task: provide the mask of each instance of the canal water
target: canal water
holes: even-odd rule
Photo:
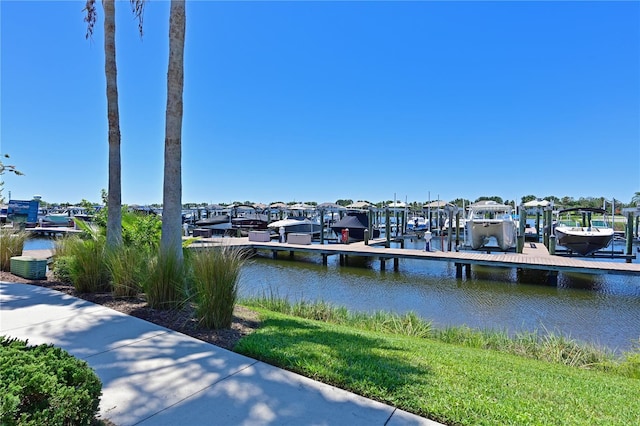
[[[413,311],[437,327],[466,325],[475,328],[505,331],[511,334],[520,331],[552,332],[618,352],[627,351],[640,344],[640,277],[609,275],[559,274],[557,286],[544,285],[545,275],[533,272],[519,278],[514,269],[472,266],[471,278],[455,279],[455,264],[447,262],[416,260],[400,260],[398,273],[393,271],[392,261],[387,261],[386,270],[380,270],[380,262],[349,258],[350,266],[340,266],[337,256],[328,257],[328,266],[323,266],[321,256],[296,254],[293,260],[282,254],[274,261],[266,251],[263,257],[255,258],[243,268],[240,279],[240,296],[277,296],[292,301],[324,301],[356,311],[386,311],[398,313]],[[413,248],[420,248],[418,241]]]
[[[338,256],[329,256],[327,265],[323,267],[321,256],[296,254],[293,260],[281,253],[278,260],[270,259],[271,252],[265,253],[252,259],[243,268],[240,275],[239,292],[241,297],[276,296],[292,301],[324,301],[356,311],[370,312],[385,311],[402,314],[411,311],[438,327],[466,325],[474,328],[506,331],[511,334],[520,331],[551,332],[600,346],[616,352],[627,351],[640,345],[640,277],[609,275],[559,274],[557,286],[544,285],[545,276],[533,273],[518,277],[514,269],[472,266],[471,278],[455,279],[455,264],[447,262],[418,260],[400,260],[398,272],[393,271],[393,261],[387,261],[386,270],[380,270],[380,262],[349,257],[349,266],[339,266]],[[51,248],[51,240],[30,240],[25,249]],[[407,248],[424,248],[423,242],[406,243]],[[438,248],[438,241],[434,240],[431,247]]]

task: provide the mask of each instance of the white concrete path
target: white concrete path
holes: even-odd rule
[[[0,334],[28,340],[30,344],[49,343],[61,347],[76,357],[86,360],[104,383],[99,413],[119,426],[136,425],[333,425],[365,426],[439,425],[434,422],[395,408],[269,365],[148,322],[47,288],[22,284],[0,283]]]

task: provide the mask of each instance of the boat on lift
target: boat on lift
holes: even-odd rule
[[[492,239],[495,239],[498,247],[503,251],[507,251],[515,245],[516,241],[516,224],[512,215],[513,209],[510,205],[501,204],[491,200],[486,200],[470,205],[468,215],[465,223],[471,248],[475,250],[488,247]]]
[[[553,228],[556,239],[556,244],[566,248],[571,252],[586,256],[590,255],[603,248],[607,247],[612,241],[614,237],[614,232],[613,228],[609,226],[606,220],[606,211],[598,208],[571,208],[558,211],[558,218]],[[601,219],[597,221],[598,225],[595,225],[596,221],[591,218],[595,215],[601,215]]]

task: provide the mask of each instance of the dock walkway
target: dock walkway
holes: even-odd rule
[[[480,265],[492,267],[500,267],[529,269],[556,272],[577,272],[589,274],[615,274],[640,276],[640,264],[617,262],[611,262],[588,260],[577,258],[550,255],[542,243],[526,244],[523,253],[499,252],[488,253],[477,251],[427,251],[415,249],[397,248],[387,248],[382,244],[385,240],[370,240],[368,246],[362,242],[347,244],[323,244],[299,245],[272,241],[268,242],[254,242],[243,236],[243,238],[202,238],[193,247],[222,244],[256,250],[271,250],[275,257],[278,252],[298,252],[315,253],[325,257],[330,255],[371,257],[383,261],[391,259],[414,259],[453,262],[459,265]]]

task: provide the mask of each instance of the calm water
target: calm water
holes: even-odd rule
[[[466,324],[471,327],[505,330],[511,333],[518,331],[548,330],[619,351],[629,350],[640,338],[640,278],[631,276],[559,274],[557,286],[541,285],[543,278],[533,272],[518,283],[515,270],[509,269],[472,267],[471,278],[456,279],[454,263],[413,260],[400,260],[399,272],[393,272],[393,261],[387,261],[387,271],[381,271],[379,261],[362,262],[356,266],[339,266],[337,256],[330,256],[326,267],[321,264],[321,256],[296,254],[295,260],[291,260],[281,254],[278,260],[272,260],[265,252],[265,256],[252,259],[243,269],[240,278],[240,295],[247,296],[277,295],[291,300],[324,301],[356,311],[370,312],[380,310],[402,313],[412,311],[439,326]],[[31,240],[26,249],[51,248],[51,240]],[[418,243],[407,248],[424,248],[424,242]],[[350,258],[351,265],[357,259]]]
[[[277,261],[266,257],[253,260],[241,271],[240,292],[242,296],[276,295],[290,300],[325,301],[357,311],[390,311],[398,313],[413,311],[438,326],[465,324],[472,327],[505,330],[511,333],[526,330],[552,331],[617,351],[628,350],[640,339],[640,277],[608,275],[597,276],[559,274],[557,286],[539,285],[543,278],[533,273],[523,279],[526,283],[516,283],[516,271],[511,269],[472,267],[472,278],[455,279],[455,267],[453,263],[415,260],[400,260],[399,272],[393,272],[393,262],[388,260],[386,271],[380,271],[379,261],[363,262],[358,266],[339,266],[336,256],[329,257],[329,264],[323,267],[320,256],[296,254],[295,261],[281,254]]]

